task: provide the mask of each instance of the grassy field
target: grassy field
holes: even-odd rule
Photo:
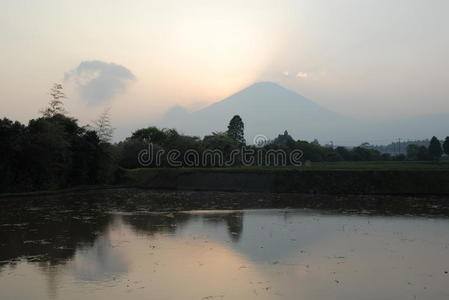
[[[130,186],[154,188],[176,188],[176,183],[180,175],[188,173],[199,174],[205,174],[203,180],[207,180],[210,172],[225,173],[236,173],[237,179],[242,173],[255,174],[273,174],[282,179],[282,186],[286,185],[291,177],[293,187],[303,183],[308,187],[315,187],[318,191],[323,189],[322,184],[328,186],[335,182],[337,187],[349,183],[352,187],[366,181],[366,185],[372,184],[374,186],[379,185],[379,181],[386,181],[388,185],[405,188],[401,193],[412,191],[413,187],[403,187],[407,185],[415,186],[415,182],[419,182],[418,187],[426,183],[447,186],[447,173],[449,169],[449,160],[439,162],[419,161],[382,161],[360,162],[317,162],[307,163],[300,167],[248,167],[214,168],[144,168],[125,170],[119,185],[111,186],[83,186],[67,189],[51,191],[44,191],[25,193],[10,193],[0,194],[0,198],[15,196],[42,195],[75,192],[90,190]],[[429,193],[438,189],[438,187],[428,188]],[[301,180],[295,181],[294,177],[300,176]],[[247,177],[251,179],[257,177]]]
[[[293,192],[327,194],[427,194],[449,195],[449,162],[425,162],[393,161],[389,162],[379,161],[377,162],[335,162],[311,163],[297,168],[285,167],[195,168],[167,168],[126,170],[122,184],[131,186],[160,189],[197,190],[222,190],[270,192],[288,193]]]
[[[267,171],[271,172],[275,171],[298,170],[306,171],[311,170],[311,171],[344,170],[352,171],[363,170],[363,171],[372,170],[449,170],[449,160],[436,162],[424,161],[376,161],[354,162],[311,162],[305,163],[300,167],[239,167],[217,168],[182,168],[176,169],[178,172],[205,171],[236,172]],[[156,168],[141,168],[137,169],[128,170],[129,173],[133,173],[135,175],[145,173],[152,170],[156,171],[162,169]]]
[[[380,161],[358,162],[320,162],[305,164],[303,168],[306,170],[440,170],[449,170],[449,161],[445,161],[436,162],[422,161]]]

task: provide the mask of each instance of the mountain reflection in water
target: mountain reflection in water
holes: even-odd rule
[[[35,207],[14,215],[14,221],[3,218],[0,227],[0,299],[7,299],[141,299],[145,297],[155,299],[389,299],[448,299],[449,265],[449,220],[444,218],[362,216],[352,215],[336,215],[318,211],[292,210],[195,211],[150,213],[141,211],[107,213],[93,206],[48,210]]]

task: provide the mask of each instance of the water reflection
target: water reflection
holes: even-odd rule
[[[123,299],[141,299],[145,297],[155,299],[412,299],[448,299],[449,273],[449,220],[440,218],[351,216],[327,214],[319,211],[295,210],[198,211],[151,213],[147,212],[105,213],[97,207],[85,207],[81,209],[28,209],[10,219],[2,219],[0,226],[0,299]]]

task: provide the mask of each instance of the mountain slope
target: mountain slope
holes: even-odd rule
[[[193,113],[181,112],[178,107],[173,108],[162,118],[160,125],[167,127],[173,127],[185,133],[202,136],[215,131],[225,131],[230,119],[237,114],[243,118],[245,125],[245,134],[248,142],[251,143],[254,136],[261,134],[271,138],[287,130],[297,138],[308,139],[320,138],[325,139],[333,136],[326,133],[331,123],[347,124],[352,123],[351,119],[341,116],[320,106],[298,94],[268,81],[254,84],[243,90],[225,99]]]
[[[248,143],[252,143],[255,135],[263,135],[271,139],[287,130],[295,139],[312,140],[316,138],[323,143],[333,142],[342,145],[357,145],[366,141],[376,144],[387,142],[398,137],[407,138],[427,138],[433,135],[444,134],[443,130],[448,130],[447,135],[449,135],[449,118],[445,115],[441,115],[436,118],[432,116],[423,116],[396,121],[372,122],[353,119],[331,111],[309,100],[297,93],[270,82],[260,82],[252,85],[223,100],[197,111],[190,113],[181,107],[175,107],[168,111],[161,120],[159,126],[175,128],[184,133],[201,136],[207,135],[214,131],[226,131],[229,120],[236,114],[241,116],[245,124],[245,136]]]

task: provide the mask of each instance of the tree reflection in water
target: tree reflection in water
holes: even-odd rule
[[[73,259],[77,252],[82,252],[94,247],[99,251],[110,226],[119,217],[124,223],[129,225],[138,234],[153,235],[157,233],[173,234],[194,219],[201,218],[209,224],[226,224],[229,236],[233,242],[239,242],[243,229],[243,212],[235,211],[227,213],[212,212],[200,215],[183,212],[149,213],[121,214],[117,215],[106,213],[103,208],[91,203],[79,206],[67,205],[59,205],[50,209],[48,204],[41,206],[34,205],[2,215],[0,222],[0,270],[7,264],[13,267],[20,260],[36,263],[48,274],[51,267],[63,264]]]

